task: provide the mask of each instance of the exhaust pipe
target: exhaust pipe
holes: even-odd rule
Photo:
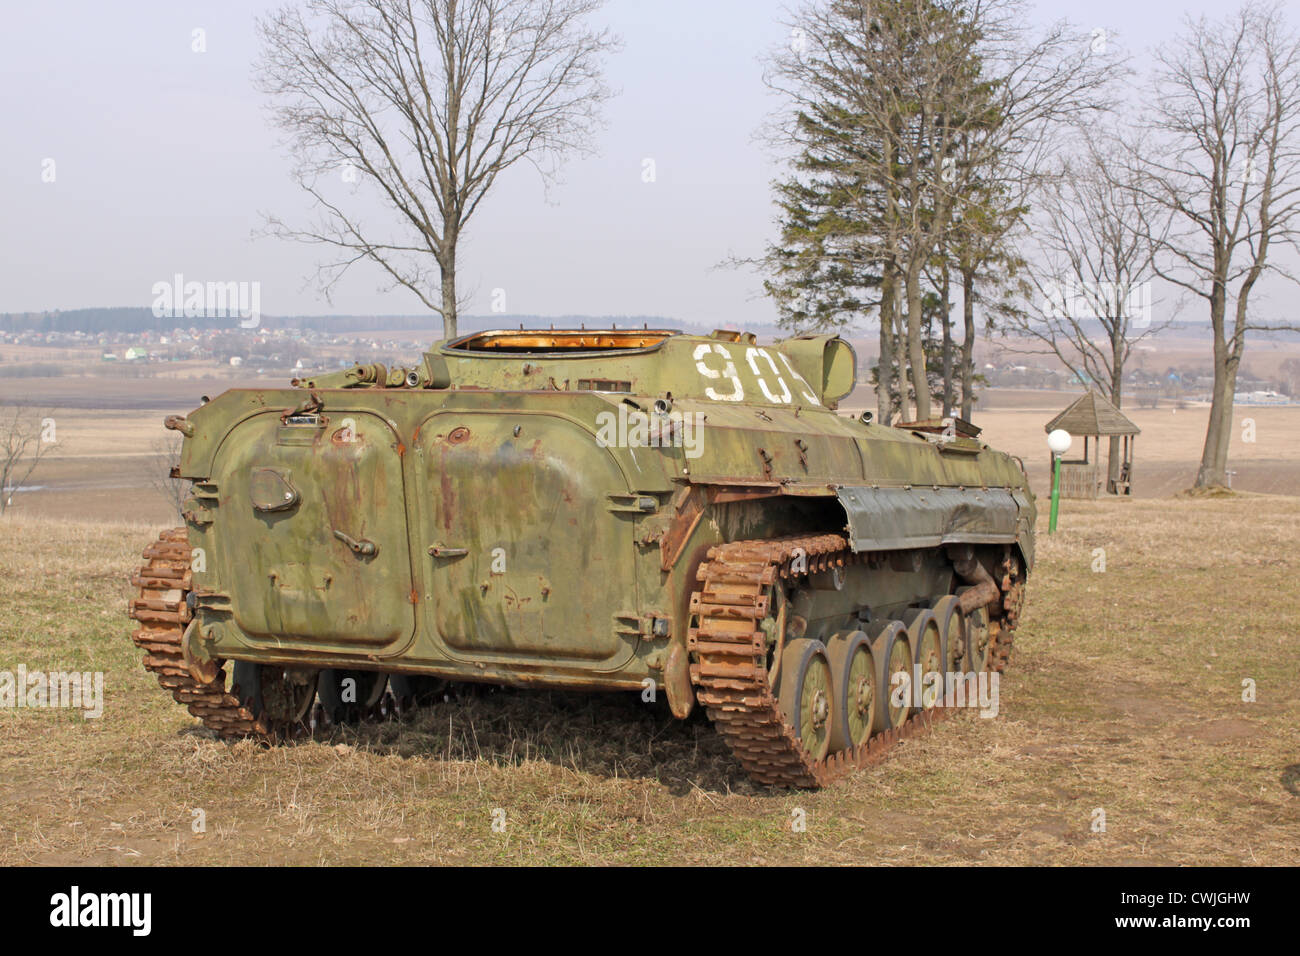
[[[987,570],[976,558],[972,546],[964,546],[947,550],[953,563],[954,569],[961,579],[972,586],[959,597],[960,608],[963,614],[968,614],[979,608],[990,606],[1001,599],[1001,590]]]

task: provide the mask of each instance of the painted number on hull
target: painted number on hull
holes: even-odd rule
[[[693,354],[698,372],[705,378],[711,380],[727,380],[730,388],[722,390],[709,386],[704,391],[711,400],[739,402],[744,400],[745,389],[729,350],[720,344],[700,343]],[[794,396],[776,361],[766,348],[749,347],[744,358],[764,397],[773,404],[791,404],[794,400]],[[798,386],[803,399],[814,406],[821,404],[806,382],[795,370],[786,355],[778,353],[788,373]]]
[[[728,392],[720,392],[711,386],[706,387],[705,393],[708,398],[717,401],[742,401],[744,397],[744,387],[737,373],[735,365],[727,349],[719,344],[700,343],[694,352],[697,369],[701,375],[708,379],[729,379],[732,389]],[[711,355],[715,355],[721,357],[721,368],[710,368],[705,359]]]

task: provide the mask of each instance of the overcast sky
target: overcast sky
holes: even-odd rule
[[[307,209],[252,80],[256,16],[281,4],[244,0],[200,3],[183,0],[0,0],[0,312],[151,304],[153,284],[181,272],[188,281],[260,281],[263,314],[419,314],[419,302],[405,290],[385,291],[376,271],[354,271],[327,304],[310,283],[318,250],[251,235],[267,210],[292,220]],[[753,274],[715,267],[728,256],[757,254],[774,232],[769,186],[776,169],[753,134],[776,104],[762,83],[760,55],[789,34],[781,22],[786,4],[770,0],[611,0],[602,19],[624,38],[625,48],[608,61],[608,79],[620,93],[608,106],[597,158],[568,164],[564,183],[546,198],[536,174],[525,167],[505,178],[471,224],[463,252],[461,289],[472,295],[467,312],[487,313],[493,289],[505,289],[509,312],[521,314],[660,315],[700,325],[769,321],[774,314]],[[1237,4],[1118,0],[1041,0],[1034,9],[1041,22],[1070,17],[1081,27],[1116,29],[1142,69],[1141,51],[1169,37],[1186,11],[1225,14]],[[642,162],[652,158],[658,181],[642,183]],[[195,28],[205,31],[206,53],[191,50]],[[42,182],[52,159],[55,181]]]

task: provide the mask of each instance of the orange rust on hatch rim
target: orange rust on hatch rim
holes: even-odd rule
[[[447,348],[466,351],[552,351],[590,349],[639,349],[658,345],[675,334],[672,330],[585,330],[557,330],[546,332],[531,330],[485,332],[450,343]]]

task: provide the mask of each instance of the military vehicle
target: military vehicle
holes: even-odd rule
[[[177,476],[193,482],[181,529],[167,532],[145,552],[130,610],[146,666],[175,698],[221,737],[290,738],[314,718],[350,719],[382,700],[419,703],[450,682],[627,692],[663,699],[679,719],[701,705],[750,775],[760,783],[813,788],[878,758],[891,745],[956,709],[952,695],[896,693],[916,676],[1000,671],[1006,661],[1033,556],[1034,502],[1021,464],[978,441],[978,430],[958,419],[886,426],[836,411],[856,383],[856,357],[845,340],[806,334],[763,346],[751,335],[723,330],[707,336],[648,330],[497,330],[437,342],[414,369],[365,365],[292,383],[291,389],[235,389],[165,424],[185,436]]]

